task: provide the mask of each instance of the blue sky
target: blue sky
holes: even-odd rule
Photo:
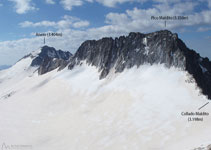
[[[195,50],[205,57],[211,58],[211,0],[128,0],[0,0],[0,16],[1,20],[0,27],[0,65],[11,65],[28,53],[39,48],[43,45],[43,38],[34,36],[36,32],[60,32],[64,36],[55,38],[51,37],[46,39],[47,45],[74,53],[83,41],[89,39],[98,39],[105,36],[109,36],[113,37],[122,35],[126,35],[130,32],[139,32],[146,33],[164,29],[168,29],[179,34],[179,37],[186,43],[188,47]],[[179,21],[167,21],[167,27],[165,27],[163,21],[155,21],[151,20],[151,16],[161,16],[179,16],[181,15],[188,16],[189,20]]]

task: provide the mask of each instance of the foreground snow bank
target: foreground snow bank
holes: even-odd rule
[[[111,73],[104,80],[99,80],[99,74],[96,68],[84,64],[71,70],[64,69],[58,73],[56,70],[41,76],[33,75],[24,76],[21,80],[17,77],[13,77],[13,82],[2,82],[0,85],[0,116],[1,120],[0,125],[0,141],[9,144],[33,145],[33,149],[40,150],[64,150],[68,149],[79,150],[161,150],[187,150],[197,148],[202,144],[211,141],[211,117],[206,117],[203,122],[188,122],[186,117],[182,116],[181,112],[195,111],[207,101],[206,97],[202,96],[194,83],[187,83],[190,79],[189,75],[185,72],[172,68],[168,69],[160,65],[148,66],[150,65],[144,65],[139,68],[134,67],[119,74]],[[202,109],[208,113],[211,106],[209,105]],[[5,97],[5,95],[13,91],[12,95]]]

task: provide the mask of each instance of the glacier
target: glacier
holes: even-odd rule
[[[97,67],[89,65],[85,61],[71,70],[70,71],[67,67],[59,71],[56,69],[40,76],[36,67],[30,66],[32,58],[28,57],[21,60],[7,70],[0,71],[0,131],[0,141],[9,144],[21,144],[32,145],[35,150],[64,150],[68,149],[75,150],[115,150],[120,149],[131,150],[179,150],[191,150],[200,146],[205,148],[210,144],[211,138],[211,132],[210,127],[211,121],[210,117],[205,118],[203,122],[188,122],[186,117],[181,116],[181,111],[195,111],[202,105],[208,101],[207,97],[201,94],[195,82],[186,82],[192,77],[186,72],[173,67],[167,68],[161,64],[153,64],[155,65],[144,64],[138,68],[135,66],[120,73],[116,73],[111,70],[107,77],[100,80],[99,77],[100,73]],[[211,106],[209,105],[202,109],[209,112]],[[8,98],[4,96],[13,92]]]

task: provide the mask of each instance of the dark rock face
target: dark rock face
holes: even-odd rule
[[[184,50],[184,54],[186,59],[186,65],[185,70],[186,70],[192,75],[196,82],[199,88],[200,87],[201,89],[203,94],[208,96],[209,99],[211,99],[211,63],[208,58],[202,58],[199,54],[194,51],[187,48],[183,42],[179,39],[178,38],[179,48]]]
[[[184,43],[178,38],[177,34],[174,34],[167,30],[163,30],[161,31],[155,32],[147,34],[135,33],[131,33],[127,36],[121,36],[118,38],[113,39],[111,38],[103,38],[99,40],[89,40],[84,42],[73,56],[70,52],[64,52],[58,49],[58,51],[51,47],[46,46],[42,47],[41,52],[32,60],[31,66],[39,66],[38,71],[40,75],[48,72],[53,70],[57,68],[60,70],[66,67],[67,65],[70,70],[84,61],[90,65],[96,66],[99,70],[100,74],[100,79],[105,78],[109,73],[112,68],[117,72],[121,72],[129,68],[136,66],[138,67],[144,64],[163,64],[167,67],[175,67],[186,71],[193,76],[198,86],[201,90],[203,94],[208,96],[209,99],[211,99],[211,63],[208,58],[202,58],[199,54],[192,50],[188,49]]]
[[[182,50],[177,47],[177,35],[172,33],[168,31],[159,31],[161,32],[150,33],[152,34],[131,33],[126,37],[122,36],[113,40],[112,38],[104,38],[100,40],[96,41],[95,40],[91,41],[87,41],[82,44],[74,56],[75,61],[68,67],[71,69],[71,67],[83,60],[86,60],[88,64],[94,65],[94,66],[98,67],[101,72],[100,78],[104,78],[109,72],[111,68],[115,67],[116,72],[122,72],[126,68],[130,68],[134,66],[139,66],[146,63],[153,64],[162,63],[169,67],[173,66],[183,68],[185,68],[185,57],[183,54]]]
[[[52,47],[45,46],[41,48],[41,52],[39,53],[37,57],[34,58],[31,64],[31,66],[39,66],[38,71],[39,74],[41,75],[53,70],[57,68],[59,68],[60,69],[65,67],[68,63],[70,58],[71,58],[72,54],[69,52],[64,52],[60,50],[56,50]]]
[[[188,49],[184,43],[178,38],[177,34],[174,34],[166,30],[156,32],[147,34],[135,33],[130,33],[127,37],[123,36],[114,39],[110,38],[104,38],[97,41],[95,40],[89,40],[84,42],[79,48],[75,54],[72,58],[68,67],[70,69],[74,68],[74,66],[78,65],[83,61],[85,61],[89,64],[97,67],[101,73],[100,75],[100,79],[105,78],[108,74],[113,67],[116,72],[121,72],[126,68],[130,68],[134,66],[140,67],[138,66],[145,64],[163,64],[167,67],[175,67],[184,70],[188,71],[194,78],[198,86],[202,89],[202,93],[208,96],[209,99],[211,99],[211,62],[206,58],[202,58],[199,54],[192,50]]]

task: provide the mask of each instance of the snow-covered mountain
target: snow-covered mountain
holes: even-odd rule
[[[27,55],[10,68],[6,70],[0,71],[0,142],[10,145],[31,145],[33,149],[40,150],[64,150],[68,149],[79,150],[117,150],[121,149],[132,150],[177,150],[210,149],[211,139],[211,119],[209,115],[201,115],[202,121],[187,121],[191,115],[183,115],[190,112],[209,113],[211,109],[209,104],[201,110],[197,110],[207,102],[211,95],[211,63],[207,58],[203,58],[194,51],[187,48],[177,35],[165,30],[147,34],[134,33],[114,39],[110,38],[104,38],[97,41],[93,40],[84,42],[74,55],[68,52],[58,51],[51,47],[45,46]]]

